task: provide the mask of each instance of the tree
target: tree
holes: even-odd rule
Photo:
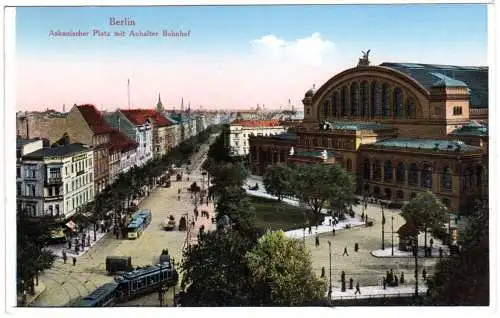
[[[237,186],[228,186],[219,192],[216,208],[217,214],[217,221],[226,214],[233,225],[234,229],[243,232],[253,231],[256,223],[256,218],[255,211],[244,189]]]
[[[17,217],[17,277],[21,291],[28,290],[33,294],[35,285],[34,278],[38,279],[38,273],[51,267],[56,257],[51,251],[43,249],[45,245],[46,240],[51,237],[52,231],[58,227],[55,217],[50,216],[36,217],[30,217],[24,210],[18,212]]]
[[[217,137],[213,144],[210,145],[207,155],[208,158],[212,158],[216,162],[234,162],[229,154],[229,148],[225,146],[224,138],[224,134],[222,134],[218,136]]]
[[[246,256],[251,276],[260,292],[260,296],[259,303],[253,305],[276,306],[300,306],[309,303],[314,300],[322,299],[325,295],[326,287],[325,282],[317,278],[312,270],[312,265],[309,251],[301,241],[287,238],[282,230],[281,231],[268,232],[258,240],[257,244]]]
[[[401,216],[407,221],[411,221],[419,231],[423,231],[425,236],[425,248],[427,248],[427,233],[429,229],[436,232],[440,232],[447,219],[447,209],[433,193],[429,191],[425,191],[420,193],[405,206],[402,209]]]
[[[490,281],[489,276],[489,228],[488,211],[487,202],[477,207],[475,213],[470,216],[468,224],[460,240],[462,246],[462,250],[459,256],[447,258],[440,260],[436,266],[435,274],[428,281],[428,295],[427,299],[429,305],[465,306],[469,305],[474,306],[488,306],[490,297],[489,292],[489,285]]]
[[[341,167],[337,164],[331,165],[316,164],[314,165],[308,165],[296,166],[294,169],[292,185],[295,192],[295,196],[299,198],[309,206],[317,223],[324,204],[328,201],[335,206],[344,206],[352,201],[354,194],[354,183],[351,176]]]
[[[251,306],[253,294],[257,292],[251,285],[250,274],[246,262],[245,255],[255,242],[235,231],[213,231],[200,235],[197,244],[184,251],[181,266],[182,275],[181,287],[186,291],[180,301],[182,306]]]
[[[212,181],[213,185],[211,188],[211,192],[216,195],[220,195],[224,188],[232,186],[242,187],[245,181],[248,176],[248,170],[243,167],[240,163],[227,163],[222,165],[217,166],[212,174]]]
[[[292,169],[288,166],[284,164],[276,164],[268,167],[265,172],[263,180],[266,191],[267,192],[277,197],[280,202],[285,196],[293,193],[292,186],[291,187],[292,181]]]

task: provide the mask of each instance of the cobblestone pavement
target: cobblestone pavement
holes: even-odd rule
[[[189,218],[193,217],[193,205],[190,195],[186,190],[195,179],[202,176],[198,172],[196,177],[191,175],[190,181],[172,181],[170,188],[158,187],[146,198],[139,204],[139,209],[150,209],[152,213],[152,219],[151,223],[138,240],[117,240],[111,235],[106,236],[97,243],[86,253],[79,257],[75,267],[70,261],[65,265],[61,259],[57,259],[53,267],[40,275],[40,279],[47,288],[31,306],[64,306],[80,297],[87,295],[100,285],[113,280],[112,276],[107,275],[105,268],[105,260],[107,256],[131,256],[133,266],[141,266],[153,263],[155,257],[158,257],[164,248],[168,248],[171,256],[175,259],[176,264],[180,263],[182,255],[182,250],[186,240],[186,231],[178,231],[178,220],[189,211]],[[159,302],[157,292],[127,303],[124,305],[143,306],[157,306]],[[191,235],[195,238],[202,224],[207,229],[211,229],[211,219],[214,215],[210,215],[209,219],[198,217]],[[170,215],[174,215],[177,222],[175,231],[168,232],[163,229],[162,223]],[[167,304],[172,304],[173,294],[172,288],[165,294]],[[181,201],[178,200],[178,188],[181,188]],[[199,210],[214,210],[212,206]],[[207,151],[209,147],[205,146],[200,151]],[[199,165],[199,161],[192,164]],[[195,181],[201,182],[201,178]],[[200,155],[198,160],[204,156]]]

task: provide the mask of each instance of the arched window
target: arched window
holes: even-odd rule
[[[338,94],[336,90],[332,95],[332,117],[337,117],[338,115]]]
[[[431,188],[432,186],[432,169],[430,165],[428,164],[424,164],[421,174],[421,185],[422,187]]]
[[[392,182],[393,177],[392,170],[392,164],[390,160],[388,160],[384,162],[384,181],[387,182]]]
[[[370,86],[370,103],[371,111],[370,113],[371,117],[374,117],[379,115],[377,101],[377,89],[378,83],[376,82],[372,82]]]
[[[411,163],[409,168],[408,175],[408,184],[411,185],[418,185],[418,168],[416,163]]]
[[[341,110],[340,115],[341,116],[347,116],[347,87],[345,86],[343,86],[341,90],[340,103]]]
[[[345,170],[350,171],[352,170],[352,161],[351,159],[347,159],[346,166],[347,169]]]
[[[364,117],[368,115],[369,113],[369,102],[368,98],[369,92],[368,82],[367,81],[363,81],[361,85],[361,117]]]
[[[359,93],[359,88],[357,83],[355,82],[353,82],[350,87],[350,115],[353,116],[357,116],[359,113],[359,108],[358,110],[359,103],[358,99]]]
[[[397,164],[396,171],[396,182],[399,183],[404,183],[405,181],[405,168],[404,163],[401,162]]]
[[[464,175],[464,185],[463,189],[467,191],[471,191],[472,189],[472,180],[473,172],[471,167],[467,167],[465,170]]]
[[[446,190],[451,190],[452,188],[452,176],[451,169],[447,166],[443,168],[442,183],[442,188]]]
[[[406,101],[406,114],[407,118],[415,118],[415,111],[414,100],[412,97],[408,97]]]
[[[384,118],[388,118],[389,116],[389,110],[388,91],[388,84],[386,83],[385,82],[382,86],[381,96],[382,106],[382,117]]]
[[[328,118],[329,112],[329,105],[327,100],[326,99],[323,103],[323,110],[322,114],[324,118]]]
[[[367,158],[365,158],[363,162],[363,178],[367,180],[371,179],[370,178],[370,160]]]
[[[401,88],[398,87],[394,89],[393,95],[394,115],[394,116],[398,118],[402,118],[404,116],[403,107],[403,99],[402,92]]]
[[[373,179],[378,181],[379,180],[381,179],[381,165],[380,161],[376,160],[373,165]]]

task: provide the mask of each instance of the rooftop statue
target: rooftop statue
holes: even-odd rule
[[[371,49],[370,49],[365,52],[366,51],[361,51],[363,55],[363,57],[359,59],[358,66],[368,66],[370,64],[369,57],[369,56]]]

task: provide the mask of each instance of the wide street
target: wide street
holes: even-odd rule
[[[53,267],[40,275],[40,280],[45,284],[46,289],[31,306],[63,306],[80,297],[87,295],[100,285],[113,280],[113,276],[106,275],[105,266],[105,260],[107,256],[131,256],[133,267],[151,264],[160,254],[163,248],[167,248],[177,264],[181,261],[183,247],[186,240],[186,231],[178,232],[178,221],[182,215],[189,211],[192,218],[193,203],[187,189],[193,181],[201,182],[201,174],[197,171],[193,171],[200,179],[196,181],[194,176],[189,176],[191,181],[187,181],[186,173],[182,182],[177,182],[173,176],[170,188],[158,187],[140,203],[139,209],[150,209],[152,213],[152,221],[139,239],[135,240],[116,240],[112,233],[109,234],[96,244],[86,253],[78,258],[77,265],[73,266],[70,261],[65,265],[61,259],[57,259]],[[157,292],[122,305],[141,306],[157,306],[159,302]],[[208,143],[201,146],[199,152],[193,156],[190,169],[201,166],[201,162],[205,157],[208,150]],[[170,233],[162,229],[162,223],[170,215],[174,215],[177,223],[176,229]],[[199,217],[192,235],[197,235],[200,226],[204,225],[206,229],[211,229],[211,220]],[[172,288],[166,294],[166,303],[171,305],[173,297]],[[178,200],[177,190],[181,188],[181,201]],[[213,135],[210,142],[214,139]]]

